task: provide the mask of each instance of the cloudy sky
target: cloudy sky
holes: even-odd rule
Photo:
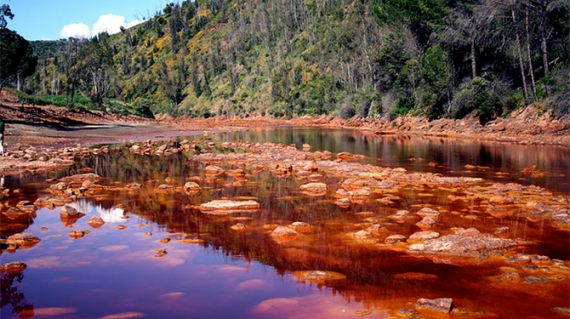
[[[0,0],[0,4],[8,4],[15,16],[13,20],[8,20],[8,28],[14,30],[28,40],[53,40],[71,37],[89,37],[94,36],[100,32],[106,31],[112,34],[119,32],[121,26],[130,27],[149,15],[153,16],[156,11],[162,9],[168,3],[178,1],[160,0],[30,0]]]

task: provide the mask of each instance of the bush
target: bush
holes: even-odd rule
[[[339,110],[339,116],[343,119],[349,119],[353,117],[356,113],[353,107],[352,102],[352,96],[347,96],[349,97],[346,97],[340,109]]]
[[[453,103],[454,108],[453,113],[453,118],[462,118],[473,111],[478,110],[481,124],[483,125],[495,117],[501,110],[502,104],[499,98],[500,91],[493,87],[499,86],[482,77],[477,77],[469,82],[462,85],[455,97]],[[509,103],[513,106],[517,104],[517,100],[513,94],[511,101]]]
[[[394,119],[401,115],[404,115],[410,112],[410,111],[415,105],[414,101],[411,97],[405,96],[403,97],[399,97],[396,102],[396,105],[391,109],[389,113],[391,119]]]
[[[144,117],[151,118],[153,117],[153,114],[151,110],[151,102],[147,99],[138,99],[133,103],[134,109],[134,113],[135,115]]]

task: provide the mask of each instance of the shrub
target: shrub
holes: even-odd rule
[[[349,97],[346,97],[340,109],[339,110],[339,116],[343,119],[348,119],[353,117],[356,113],[353,107],[352,102],[352,96],[347,96]]]

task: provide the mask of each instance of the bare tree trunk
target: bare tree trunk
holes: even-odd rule
[[[539,27],[541,39],[541,45],[544,71],[545,77],[549,70],[549,66],[546,37],[546,19],[545,15],[544,0],[540,0],[538,6],[539,10],[539,14],[540,20]],[[546,84],[545,86],[545,92],[548,97],[548,89]]]
[[[531,78],[532,89],[533,89],[534,100],[537,101],[538,99],[536,88],[536,85],[534,76],[534,72],[532,64],[531,53],[530,41],[529,28],[529,9],[527,4],[526,9],[526,25],[527,47],[527,54],[529,66],[529,70]]]
[[[72,78],[72,83],[71,90],[70,101],[69,99],[68,103],[73,103],[73,101],[75,93],[76,75],[74,74]]]
[[[51,95],[55,95],[56,78],[54,77],[56,76],[55,69],[52,74],[51,92]]]
[[[474,79],[477,75],[476,67],[475,52],[475,40],[473,36],[471,38],[471,58],[472,76]]]
[[[526,81],[526,77],[524,67],[523,57],[521,47],[519,33],[517,28],[516,28],[515,5],[514,1],[511,1],[511,11],[513,22],[513,26],[515,30],[516,42],[519,58],[519,62],[521,70],[521,74],[523,83],[523,88],[525,100],[525,104],[528,105],[529,103],[528,89]]]

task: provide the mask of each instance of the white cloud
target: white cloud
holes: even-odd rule
[[[76,24],[71,24],[64,26],[60,33],[60,37],[63,38],[68,38],[72,37],[77,38],[88,38],[92,35],[89,28],[86,24],[82,23],[78,23]]]
[[[128,29],[129,28],[142,22],[143,21],[135,20],[127,24],[124,17],[112,14],[109,14],[100,16],[99,20],[94,24],[92,32],[94,36],[102,32],[106,32],[110,34],[114,34],[120,32],[120,27],[122,26]]]
[[[63,38],[73,37],[80,38],[87,38],[91,37],[91,35],[95,36],[102,32],[106,32],[110,34],[114,34],[120,32],[121,25],[127,29],[143,22],[136,19],[129,23],[126,22],[124,17],[113,14],[107,14],[105,15],[101,15],[98,20],[93,26],[91,32],[88,26],[82,23],[76,24],[71,24],[64,27],[59,35]]]

